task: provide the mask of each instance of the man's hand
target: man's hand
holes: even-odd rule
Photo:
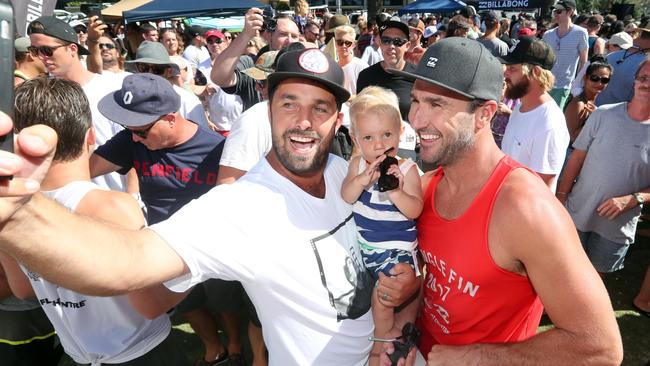
[[[415,276],[415,272],[411,265],[404,263],[399,263],[389,271],[393,275],[389,277],[379,272],[379,280],[377,286],[379,301],[384,305],[390,307],[396,307],[401,305],[418,291],[420,284],[419,278]]]
[[[248,39],[252,38],[256,36],[258,31],[262,32],[261,31],[264,24],[263,12],[260,8],[253,7],[246,12],[244,22],[244,27],[242,33],[246,35]]]
[[[614,197],[607,200],[602,203],[597,209],[598,214],[612,220],[619,216],[621,214],[636,206],[637,202],[632,195],[625,195],[627,196]]]
[[[388,356],[394,352],[394,345],[390,342],[385,342],[382,346],[379,364],[382,366],[391,366],[392,363]],[[409,353],[406,359],[402,358],[398,361],[397,366],[413,366],[415,362],[416,357],[417,347],[414,347]],[[402,335],[402,329],[393,328],[388,334],[387,338],[391,339]]]
[[[56,133],[50,128],[41,124],[23,129],[15,138],[15,153],[0,151],[0,176],[13,176],[13,180],[0,180],[0,206],[0,222],[4,223],[39,190],[40,184],[47,172],[54,154],[57,141]],[[0,135],[4,135],[14,127],[10,118],[0,111]]]
[[[88,26],[88,41],[90,42],[97,43],[99,38],[103,35],[108,26],[100,20],[99,21],[98,16],[94,16],[89,19]]]

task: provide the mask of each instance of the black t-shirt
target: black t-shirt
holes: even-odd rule
[[[142,144],[133,141],[131,132],[127,130],[121,131],[94,152],[101,157],[123,168],[117,171],[122,174],[126,174],[131,168],[135,168],[139,180],[141,197],[148,210],[147,224],[154,224],[164,220],[190,201],[199,197],[216,185],[219,164],[225,140],[222,136],[200,125],[195,135],[183,144],[175,147],[152,151],[148,149]]]
[[[237,79],[236,84],[231,87],[223,88],[226,93],[238,95],[242,98],[243,108],[242,112],[245,111],[254,105],[262,101],[261,95],[255,90],[256,80],[241,71],[254,66],[252,59],[248,56],[241,56],[236,67],[235,72]]]
[[[366,86],[379,86],[393,91],[397,96],[399,100],[399,107],[403,121],[408,121],[408,115],[410,107],[411,92],[414,82],[399,75],[386,72],[381,65],[381,61],[360,72],[357,81],[357,94],[363,90]],[[410,72],[415,72],[415,66],[407,62],[403,71]]]

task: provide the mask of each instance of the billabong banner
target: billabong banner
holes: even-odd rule
[[[52,15],[56,4],[56,0],[10,0],[14,8],[15,23],[17,32],[22,36],[26,35],[27,26],[32,21],[41,16],[48,15]]]

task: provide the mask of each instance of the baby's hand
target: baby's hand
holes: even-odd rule
[[[379,179],[380,173],[379,169],[379,165],[386,157],[385,155],[381,155],[373,162],[367,165],[366,169],[357,176],[357,179],[362,186],[367,187],[375,183]],[[364,159],[361,156],[360,159]]]
[[[392,175],[396,177],[397,178],[399,183],[397,188],[388,192],[389,196],[389,198],[391,197],[391,193],[395,193],[401,190],[402,190],[403,185],[404,181],[404,176],[401,171],[398,165],[392,164],[387,171],[387,173]]]

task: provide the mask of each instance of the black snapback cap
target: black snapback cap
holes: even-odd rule
[[[87,49],[79,44],[77,35],[74,29],[67,23],[53,16],[42,16],[30,22],[27,33],[30,34],[43,34],[70,43],[78,45],[78,53],[81,55],[89,55],[90,53]]]
[[[402,31],[405,35],[407,39],[409,38],[409,34],[410,34],[408,25],[402,22],[393,20],[389,20],[381,25],[379,29],[379,32],[380,36],[383,35],[384,31],[391,28],[396,28]]]
[[[539,39],[526,36],[522,36],[514,49],[504,56],[500,57],[501,62],[504,64],[521,64],[525,63],[539,66],[547,70],[551,70],[556,61],[556,57],[551,47],[545,42]]]
[[[504,79],[502,66],[498,59],[478,41],[460,37],[449,37],[437,42],[427,49],[413,73],[395,70],[390,70],[391,73],[398,74],[410,79],[421,80],[442,87],[471,99],[479,99],[500,101]]]
[[[277,87],[279,83],[288,78],[304,78],[313,80],[322,84],[334,94],[338,103],[344,103],[350,98],[350,94],[348,90],[344,88],[344,74],[339,64],[318,49],[311,48],[297,51],[289,51],[277,57],[277,64],[274,72],[267,77],[267,81],[269,89],[269,95],[271,95],[273,90]]]

